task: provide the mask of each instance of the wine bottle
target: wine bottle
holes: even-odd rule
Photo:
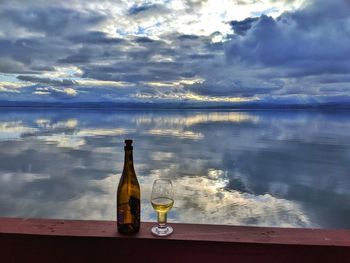
[[[134,168],[133,159],[133,151],[132,140],[125,140],[125,145],[124,149],[125,151],[124,166],[121,178],[120,179],[117,192],[117,221],[118,233],[129,234],[138,233],[140,226],[140,188]]]

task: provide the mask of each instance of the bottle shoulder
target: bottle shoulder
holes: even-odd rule
[[[120,178],[118,186],[118,189],[124,187],[129,187],[134,186],[132,187],[140,188],[140,186],[137,178],[136,173],[125,173],[123,172]]]

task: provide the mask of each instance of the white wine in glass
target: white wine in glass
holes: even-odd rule
[[[172,227],[167,225],[167,215],[168,211],[172,208],[174,201],[174,196],[172,182],[167,179],[158,179],[154,181],[152,191],[151,197],[151,201],[153,208],[157,213],[157,218],[158,226],[152,227],[151,231],[154,235],[159,236],[166,236],[170,235],[173,231]]]

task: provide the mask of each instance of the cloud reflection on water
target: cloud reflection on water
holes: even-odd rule
[[[160,177],[170,177],[174,182],[177,194],[174,208],[170,215],[170,221],[201,223],[309,227],[350,227],[347,219],[350,214],[350,181],[348,177],[350,156],[350,136],[346,132],[350,127],[350,118],[345,114],[331,114],[312,112],[235,112],[193,111],[147,112],[127,111],[118,112],[106,111],[71,111],[12,110],[1,112],[0,119],[0,216],[7,216],[95,219],[115,220],[115,192],[123,164],[123,141],[127,136],[135,140],[135,163],[142,189],[142,220],[156,220],[149,202],[150,190],[153,180]]]
[[[179,189],[180,193],[179,201],[176,205],[180,221],[184,221],[194,223],[224,224],[247,225],[293,227],[307,227],[311,225],[310,221],[300,205],[291,201],[275,197],[270,194],[256,195],[235,190],[229,190],[225,189],[225,182],[218,180],[212,180],[205,177],[184,177],[176,181],[176,184]]]

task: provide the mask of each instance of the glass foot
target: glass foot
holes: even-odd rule
[[[163,236],[168,236],[173,233],[173,228],[171,226],[167,226],[162,228],[157,227],[159,226],[153,226],[151,230],[152,234],[156,236],[160,236],[165,237]]]

